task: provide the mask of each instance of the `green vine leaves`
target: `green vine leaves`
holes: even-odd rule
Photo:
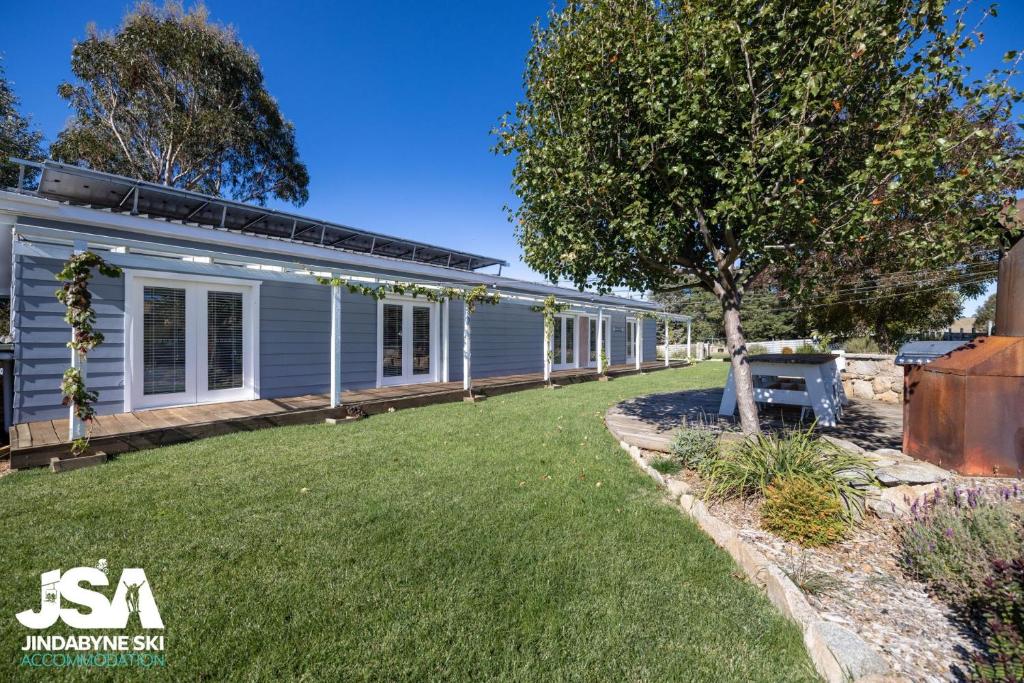
[[[72,255],[55,278],[64,282],[56,292],[56,299],[66,307],[64,319],[72,328],[72,339],[66,345],[76,353],[85,356],[104,341],[104,335],[94,328],[96,317],[89,286],[94,270],[107,277],[120,277],[123,271],[118,267],[107,263],[95,252],[86,251]],[[63,406],[73,405],[76,417],[85,422],[91,421],[95,416],[94,404],[98,399],[98,393],[87,388],[83,375],[79,368],[69,367],[64,373],[60,386]],[[77,455],[85,451],[88,439],[78,439],[71,444],[72,454]]]
[[[544,327],[545,337],[549,340],[553,338],[554,329],[555,315],[564,311],[568,308],[568,304],[558,303],[553,295],[550,295],[544,299],[543,304],[530,307],[532,311],[542,313],[544,317]],[[548,349],[547,356],[549,362],[553,362],[554,358],[554,353],[553,349]]]
[[[450,300],[462,300],[472,315],[478,304],[497,305],[500,301],[500,293],[488,292],[486,285],[479,285],[467,290],[448,287],[428,287],[412,283],[384,283],[374,286],[368,286],[342,278],[317,277],[317,282],[322,285],[345,287],[350,293],[368,296],[380,301],[390,295],[400,296],[425,297],[428,301],[439,303]]]

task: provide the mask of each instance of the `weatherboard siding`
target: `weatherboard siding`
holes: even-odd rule
[[[473,378],[543,372],[543,315],[532,310],[530,305],[503,300],[496,305],[479,303],[471,316],[471,373]],[[463,375],[463,302],[452,300],[449,304],[449,381],[462,381]]]
[[[642,329],[642,333],[643,361],[651,361],[656,360],[657,352],[657,332],[659,321],[647,318],[643,320]]]
[[[61,405],[60,380],[68,365],[70,329],[63,319],[64,307],[54,297],[59,284],[55,276],[63,264],[59,260],[20,255],[15,259],[12,298],[16,370],[14,386],[13,420],[18,423],[67,417],[67,409]],[[330,377],[330,289],[323,285],[264,281],[260,288],[260,398],[277,398],[329,391]],[[124,281],[96,275],[90,286],[97,315],[96,328],[105,335],[105,342],[88,354],[87,385],[100,393],[96,408],[99,415],[124,411]],[[344,291],[342,337],[344,390],[371,387],[376,384],[376,300]],[[173,261],[166,263],[160,272],[176,272]]]
[[[328,392],[330,379],[330,287],[283,279],[274,272],[239,268],[232,271],[231,277],[260,281],[259,362],[259,397],[276,398]],[[18,423],[67,417],[68,409],[61,405],[60,382],[69,361],[69,326],[63,321],[64,308],[54,297],[59,284],[55,276],[63,265],[62,260],[31,254],[19,254],[14,257],[11,307],[16,369],[14,381],[13,420]],[[527,303],[504,300],[497,305],[479,304],[472,317],[472,374],[476,378],[543,372],[543,316]],[[124,337],[125,282],[96,274],[91,285],[97,317],[96,327],[107,340],[88,355],[88,384],[100,394],[95,408],[100,415],[124,411],[125,358]],[[377,301],[369,297],[342,290],[342,389],[372,388],[377,383]],[[462,301],[453,301],[449,304],[449,380],[462,381]],[[207,267],[200,263],[154,258],[152,267],[137,268],[159,277],[159,272],[224,276],[224,266]],[[612,364],[625,363],[625,312],[609,312],[612,327],[609,358]],[[644,359],[655,359],[656,322],[644,320]],[[73,232],[75,226],[52,224]]]
[[[60,383],[64,372],[69,365],[70,353],[66,343],[70,340],[70,328],[63,318],[66,308],[54,297],[59,284],[55,276],[64,265],[59,260],[19,256],[14,259],[12,291],[12,326],[16,370],[14,382],[13,419],[16,423],[67,417],[68,409],[61,405]],[[97,274],[90,285],[96,317],[95,328],[105,336],[105,342],[89,354],[87,368],[89,388],[98,392],[97,412],[104,414],[123,411],[124,361],[124,286],[118,279],[108,278]]]

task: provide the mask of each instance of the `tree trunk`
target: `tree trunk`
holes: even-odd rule
[[[736,391],[738,412],[743,433],[749,435],[760,433],[758,414],[754,396],[752,375],[747,360],[746,342],[740,320],[740,314],[738,297],[731,298],[727,295],[722,300],[727,347],[730,355]]]

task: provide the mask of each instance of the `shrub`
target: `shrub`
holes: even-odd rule
[[[901,540],[902,560],[911,574],[929,584],[938,594],[957,605],[964,607],[980,597],[993,562],[1019,554],[1019,533],[1020,517],[1010,506],[998,503],[983,496],[976,489],[952,489],[947,491],[938,491],[912,507],[913,519],[903,530]]]
[[[690,428],[684,427],[677,432],[671,445],[671,452],[685,468],[700,471],[704,465],[714,459],[718,454],[719,450],[717,437],[715,433],[705,428]]]
[[[654,460],[650,463],[651,467],[662,474],[674,474],[682,470],[683,466],[677,459],[671,458],[659,458]]]
[[[864,457],[841,449],[830,442],[813,436],[814,425],[807,430],[791,432],[783,435],[765,434],[745,439],[734,449],[711,462],[702,473],[710,481],[705,495],[711,498],[722,498],[763,495],[777,479],[802,477],[828,491],[841,506],[846,520],[852,520],[856,512],[863,509],[865,485],[874,481],[871,461]]]
[[[755,344],[748,346],[747,351],[748,355],[755,355],[764,354],[768,353],[768,349],[764,346],[759,344]]]
[[[797,347],[795,353],[800,354],[810,354],[821,353],[820,349],[812,344],[805,343]]]
[[[833,492],[819,483],[800,476],[786,476],[778,479],[766,489],[764,502],[761,508],[762,527],[785,539],[794,541],[808,547],[831,545],[842,539],[848,527],[842,507]]]
[[[976,606],[980,619],[980,630],[984,645],[984,654],[975,655],[973,679],[979,681],[1024,681],[1024,555],[1010,562],[993,561],[991,575],[986,579],[984,595]]]
[[[875,341],[869,337],[855,337],[846,341],[843,345],[844,350],[848,353],[880,353],[881,349]]]

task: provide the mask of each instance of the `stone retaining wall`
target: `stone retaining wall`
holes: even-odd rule
[[[874,400],[889,403],[898,403],[902,402],[903,386],[903,368],[895,365],[895,356],[880,354],[851,354],[846,356],[846,367],[841,374],[845,393],[848,397],[861,399]]]

